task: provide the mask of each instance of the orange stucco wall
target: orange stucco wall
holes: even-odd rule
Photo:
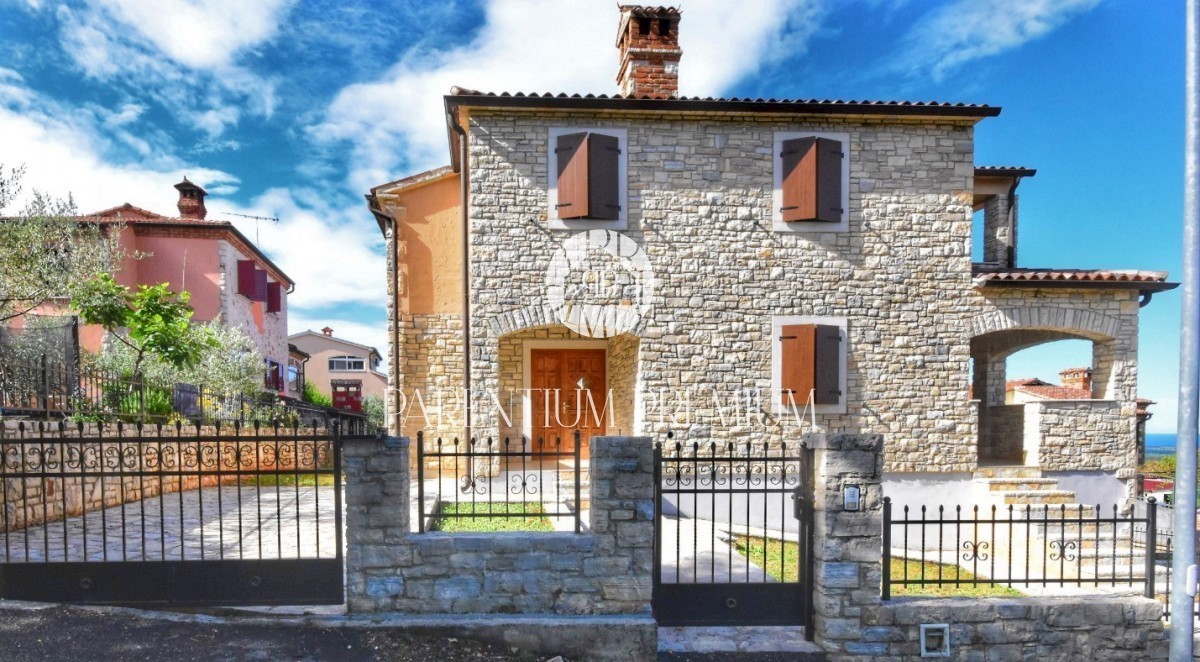
[[[402,258],[408,277],[406,292],[408,314],[462,313],[462,238],[459,176],[455,174],[398,194],[394,198],[395,204],[406,209],[401,226],[402,241],[406,243],[406,255]]]

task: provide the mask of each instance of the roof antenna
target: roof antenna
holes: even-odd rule
[[[270,221],[277,225],[279,223],[279,219],[275,217],[269,217],[249,215],[226,212],[221,212],[228,215],[256,220],[255,241],[256,246],[259,242],[259,225],[258,221]]]

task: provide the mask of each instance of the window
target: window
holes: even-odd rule
[[[774,141],[774,194],[772,214],[774,230],[782,232],[840,232],[848,229],[849,207],[849,133],[777,132]]]
[[[282,365],[277,361],[265,359],[266,366],[264,384],[267,389],[282,392],[284,389],[284,374]]]
[[[549,130],[548,151],[548,226],[554,229],[625,229],[627,222],[627,131],[623,129],[573,128],[553,128]]]
[[[287,372],[288,386],[288,390],[290,394],[298,395],[302,393],[304,389],[304,365],[302,361],[293,358],[289,358]]]
[[[772,321],[772,398],[777,412],[805,411],[806,407],[817,413],[844,413],[846,405],[847,334],[845,318],[811,317],[778,317]]]
[[[329,371],[361,371],[365,370],[365,361],[362,357],[346,356],[337,356],[329,359]]]

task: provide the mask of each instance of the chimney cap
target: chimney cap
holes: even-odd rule
[[[324,336],[332,336],[333,332],[332,328],[328,326],[325,327],[321,329],[321,330]]]
[[[1090,374],[1093,372],[1091,367],[1088,367],[1079,367],[1067,368],[1060,371],[1060,376],[1075,375],[1081,375]]]
[[[182,181],[174,185],[175,188],[181,192],[187,190],[199,192],[202,195],[207,195],[207,191],[200,186],[192,182],[185,176]]]

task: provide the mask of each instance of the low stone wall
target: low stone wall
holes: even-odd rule
[[[1027,418],[1036,422],[1038,439],[1038,455],[1041,468],[1046,471],[1065,470],[1091,470],[1112,471],[1125,470],[1131,475],[1120,478],[1132,478],[1133,468],[1137,466],[1134,403],[1124,404],[1116,401],[1082,400],[1078,401],[1048,401],[1027,404]]]
[[[333,461],[328,443],[283,438],[277,443],[247,444],[239,438],[255,436],[255,429],[236,430],[232,427],[211,427],[144,427],[91,424],[71,425],[5,421],[0,430],[0,531],[15,531],[161,495],[220,485],[234,485],[245,478],[236,473],[268,469],[296,469],[314,467],[314,443],[325,444],[320,451],[320,461]],[[24,478],[5,477],[14,474],[25,474]],[[127,475],[139,471],[149,475]]]
[[[951,660],[1036,660],[1043,662],[1090,660],[1165,660],[1167,656],[1167,636],[1162,620],[1162,605],[1145,598],[1087,596],[1081,597],[995,599],[960,598],[896,599],[883,604],[872,616],[866,618],[858,650],[860,654],[888,660],[920,660],[920,623],[949,624]]]
[[[653,458],[649,437],[598,437],[591,440],[590,532],[580,533],[417,534],[410,531],[410,459],[408,438],[402,438],[389,445],[373,440],[346,440],[344,454],[347,537],[347,606],[351,613],[369,612],[511,614],[650,614],[653,537]]]

